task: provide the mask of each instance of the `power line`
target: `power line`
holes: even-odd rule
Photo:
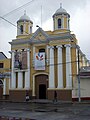
[[[3,17],[0,16],[0,18],[7,22],[15,27],[17,27],[17,26],[8,20]]]
[[[12,25],[18,29],[22,30],[20,28],[20,27],[17,26],[5,18],[1,16],[0,17],[0,18]],[[29,33],[23,30],[23,32],[24,32],[29,35]],[[41,44],[43,42],[39,39],[38,39]]]
[[[17,28],[20,29],[20,28],[5,18],[3,18],[13,13],[14,12],[15,12],[20,9],[24,7],[29,5],[29,4],[34,1],[36,0],[32,0],[28,2],[13,10],[6,14],[2,16],[0,16],[0,18],[12,25]],[[24,31],[25,33],[30,34],[28,32]]]
[[[20,9],[21,9],[26,6],[27,6],[32,2],[36,0],[32,0],[28,2],[15,9],[9,12],[2,16],[3,17],[5,17],[13,13],[14,12],[15,12]]]
[[[12,25],[17,28],[20,29],[20,28],[8,20],[3,17],[0,16],[0,18]],[[29,36],[29,33],[25,31],[22,31],[28,34]]]
[[[44,67],[44,66],[48,67],[58,65],[62,65],[66,64],[64,65],[68,64],[72,63],[70,64],[74,63],[78,63],[78,61],[72,61],[70,62],[64,62],[60,63],[52,64],[41,66],[39,67]],[[36,66],[31,66],[31,68],[35,67]],[[79,62],[80,62],[80,61],[79,60]]]
[[[1,16],[0,17],[0,18],[12,25],[18,29],[22,30],[20,28],[20,27],[17,26],[5,18]],[[29,33],[23,30],[23,32],[24,32],[29,35]],[[38,39],[41,44],[43,42],[39,39]]]
[[[21,29],[17,26],[8,20],[9,20],[5,19],[5,17],[13,13],[13,12],[16,12],[18,10],[24,7],[29,5],[32,2],[36,0],[32,0],[9,12],[9,13],[5,14],[6,15],[0,16],[0,18],[1,18],[15,27],[17,27],[18,29]],[[38,39],[40,41],[40,43],[42,43],[42,41],[40,39]],[[30,34],[27,32],[26,31],[22,31],[25,32],[25,33]],[[41,8],[41,14],[42,14],[42,8]],[[42,15],[41,16],[42,17]],[[41,23],[42,24],[42,22]],[[42,19],[42,18],[41,19]],[[42,21],[42,20],[41,20]],[[39,27],[39,26],[38,26]]]
[[[1,16],[0,17],[0,18],[12,25],[18,29],[22,30],[20,28],[20,27],[17,26],[5,18]],[[29,35],[29,33],[23,30],[23,32],[24,32]],[[38,39],[41,44],[43,42],[39,39]]]

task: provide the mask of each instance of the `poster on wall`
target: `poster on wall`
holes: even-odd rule
[[[14,68],[19,69],[26,69],[27,67],[27,52],[26,51],[22,51],[20,52],[15,52],[14,61]]]
[[[38,52],[40,53],[35,53],[35,70],[45,70],[45,52]]]

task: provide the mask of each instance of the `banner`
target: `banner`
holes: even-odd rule
[[[14,58],[14,68],[21,69],[27,69],[27,52],[26,51],[22,51],[20,52],[16,52]]]
[[[40,53],[35,53],[35,59],[34,57],[35,65],[35,70],[45,70],[45,52],[38,52]]]

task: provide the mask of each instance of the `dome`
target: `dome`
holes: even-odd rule
[[[66,13],[68,12],[64,9],[60,7],[55,13],[55,14],[62,13]]]
[[[29,17],[29,16],[26,15],[26,11],[25,10],[24,15],[23,14],[17,22],[30,21],[32,22]]]
[[[68,15],[70,18],[70,16],[65,9],[62,8],[62,5],[60,5],[60,8],[56,10],[55,15],[54,13],[53,18],[56,14],[56,16],[59,15],[63,15],[61,14]]]

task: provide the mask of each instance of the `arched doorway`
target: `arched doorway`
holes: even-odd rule
[[[48,75],[42,74],[38,75],[36,75],[35,78],[35,90],[36,98],[39,99],[46,99],[47,97],[47,93],[48,83],[47,79],[48,81]]]
[[[39,99],[46,99],[46,91],[47,89],[45,84],[40,84],[39,87]]]
[[[0,81],[0,99],[2,99],[3,95],[3,83],[1,79]]]

